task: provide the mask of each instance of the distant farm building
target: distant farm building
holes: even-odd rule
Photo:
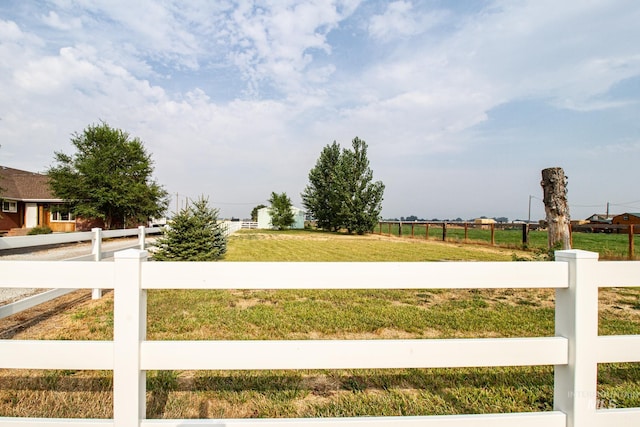
[[[614,225],[629,225],[634,224],[634,233],[640,234],[640,213],[622,213],[624,214],[617,215],[613,217],[612,221]]]
[[[266,207],[258,210],[258,229],[273,229],[272,221],[271,220],[271,216],[269,212],[270,208]],[[294,224],[289,228],[294,229],[303,229],[304,227],[305,214],[304,211],[296,207],[292,207],[291,209],[294,216]]]
[[[496,220],[492,218],[478,218],[474,219],[474,224],[479,225],[481,229],[488,229],[491,225],[496,223]]]
[[[603,214],[594,214],[592,215],[586,219],[586,222],[593,224],[612,224],[613,215]]]

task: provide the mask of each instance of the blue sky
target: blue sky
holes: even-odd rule
[[[383,217],[465,218],[502,216],[527,219],[530,197],[532,219],[543,218],[541,169],[562,166],[568,178],[570,212],[573,219],[604,211],[608,202],[612,213],[640,212],[640,3],[634,0],[536,1],[359,1],[355,0],[269,1],[194,1],[55,0],[51,1],[0,1],[0,165],[44,172],[52,164],[54,151],[72,152],[70,136],[100,119],[141,139],[155,162],[155,177],[173,196],[172,207],[204,194],[224,217],[247,217],[254,206],[266,202],[271,192],[287,192],[296,206],[321,149],[335,140],[347,148],[355,135],[366,141],[374,178],[386,184]]]

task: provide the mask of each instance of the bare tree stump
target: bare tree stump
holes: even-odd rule
[[[567,179],[562,168],[555,167],[542,170],[542,180],[541,184],[544,195],[543,199],[545,207],[546,219],[548,226],[548,243],[549,249],[554,249],[559,242],[562,250],[571,249],[570,236],[570,217],[567,199]]]

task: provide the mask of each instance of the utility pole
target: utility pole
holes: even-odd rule
[[[610,218],[609,217],[609,202],[607,202],[606,213],[606,219]]]
[[[531,222],[531,205],[532,195],[529,195],[528,213],[528,219],[527,223],[530,224]]]

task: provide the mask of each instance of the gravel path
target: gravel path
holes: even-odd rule
[[[62,260],[68,260],[90,254],[91,250],[91,242],[83,242],[79,243],[45,248],[47,249],[30,248],[22,250],[8,251],[0,251],[0,266],[3,260],[28,260],[32,261],[43,260],[57,261]],[[0,305],[4,305],[41,292],[41,289],[21,288],[0,288]],[[125,238],[110,239],[102,242],[102,251],[105,252],[128,248],[137,244],[137,237]],[[155,240],[154,238],[147,238],[147,245]]]

